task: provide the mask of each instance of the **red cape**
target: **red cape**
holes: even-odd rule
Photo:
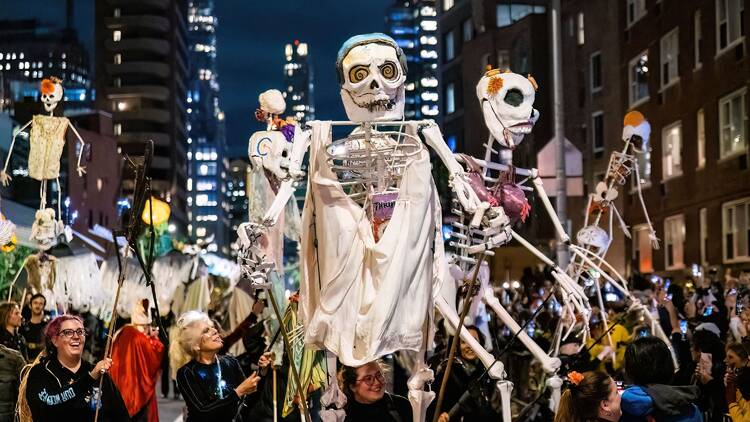
[[[113,342],[112,363],[109,373],[119,390],[130,415],[132,417],[148,405],[149,406],[148,417],[148,422],[159,422],[155,387],[158,375],[160,370],[164,345],[157,339],[146,335],[131,325],[127,325],[115,334],[115,338]]]

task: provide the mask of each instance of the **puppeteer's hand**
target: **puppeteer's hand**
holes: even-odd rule
[[[449,181],[449,185],[454,192],[465,211],[469,213],[474,213],[481,202],[469,184],[466,174],[462,172],[457,172],[452,174]]]

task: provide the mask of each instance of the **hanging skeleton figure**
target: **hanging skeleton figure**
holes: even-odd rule
[[[607,282],[625,296],[629,306],[628,312],[640,312],[651,327],[651,332],[665,342],[672,352],[673,360],[678,363],[671,343],[658,322],[658,316],[651,313],[640,300],[636,298],[629,292],[626,280],[604,259],[611,243],[616,218],[623,233],[630,239],[631,235],[614,202],[618,196],[617,186],[624,186],[632,174],[638,196],[649,230],[649,238],[654,249],[659,249],[659,242],[645,206],[642,195],[641,176],[639,172],[638,156],[648,154],[649,148],[650,124],[639,111],[630,111],[624,118],[622,139],[624,143],[623,149],[612,153],[604,180],[598,183],[594,193],[590,194],[583,227],[576,235],[577,245],[570,246],[573,257],[567,270],[569,275],[585,286],[595,286],[601,318],[607,328],[607,317],[601,293],[600,282]],[[600,225],[608,223],[608,230],[604,230]],[[607,336],[611,343],[611,336],[607,331]],[[558,337],[556,347],[560,346]]]
[[[489,207],[480,204],[465,173],[445,143],[434,121],[403,121],[406,72],[406,58],[393,39],[383,34],[369,34],[351,37],[338,52],[337,65],[342,99],[349,121],[337,122],[311,121],[305,130],[295,127],[294,141],[289,154],[289,167],[263,225],[245,224],[237,231],[243,243],[243,269],[249,277],[263,283],[273,264],[266,261],[258,244],[263,226],[273,226],[294,189],[295,180],[304,175],[301,169],[302,156],[310,149],[309,178],[303,220],[299,316],[305,327],[305,344],[332,352],[346,365],[358,366],[398,350],[417,351],[417,362],[408,383],[415,421],[422,421],[434,393],[424,390],[424,384],[432,379],[432,371],[424,364],[424,355],[433,334],[432,315],[435,295],[447,271],[442,242],[440,207],[425,143],[431,146],[449,170],[451,186],[463,208],[470,212]],[[342,139],[332,140],[332,126],[354,126],[354,131]],[[458,319],[454,308],[449,318]],[[329,365],[329,371],[335,371],[335,365]],[[328,388],[337,388],[335,381]]]
[[[584,291],[562,268],[517,233],[513,227],[524,222],[529,214],[530,208],[525,191],[536,191],[558,234],[558,241],[567,242],[569,238],[556,215],[542,184],[537,169],[523,169],[501,162],[493,162],[494,156],[502,162],[501,151],[493,149],[495,141],[502,147],[512,151],[532,129],[539,117],[539,112],[533,108],[537,85],[532,76],[525,77],[508,71],[489,69],[477,84],[476,93],[481,106],[484,119],[490,133],[483,160],[460,154],[459,158],[467,167],[472,187],[480,199],[490,205],[481,218],[485,220],[504,220],[506,224],[486,230],[479,227],[479,216],[469,214],[457,207],[452,208],[458,219],[454,224],[451,245],[457,249],[455,265],[463,275],[472,273],[480,255],[493,256],[492,249],[503,245],[514,239],[551,268],[564,308],[588,318],[590,307]],[[477,295],[494,311],[499,318],[540,362],[545,372],[549,375],[548,384],[553,390],[551,406],[556,410],[562,383],[556,373],[560,366],[560,360],[547,354],[528,335],[506,310],[489,286],[482,286]],[[509,401],[510,389],[500,390],[508,397],[503,397],[503,402]]]
[[[65,137],[68,127],[72,130],[80,144],[76,170],[80,178],[86,171],[81,165],[81,160],[85,144],[79,133],[66,117],[54,117],[53,112],[63,98],[63,88],[61,82],[57,77],[42,80],[40,85],[41,99],[45,110],[49,115],[36,115],[13,135],[12,141],[4,167],[0,175],[0,183],[7,186],[11,179],[7,172],[16,138],[20,132],[31,126],[29,141],[28,173],[29,177],[40,181],[40,206],[32,227],[31,239],[36,241],[42,249],[47,249],[54,245],[61,234],[65,234],[67,241],[71,240],[72,232],[66,228],[61,219],[61,191],[59,179],[60,161],[64,147],[66,143]],[[55,211],[51,208],[47,208],[47,189],[48,181],[53,179],[57,182],[58,200],[57,220],[55,217]]]

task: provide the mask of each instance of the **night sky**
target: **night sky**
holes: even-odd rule
[[[335,74],[335,57],[339,47],[351,35],[385,30],[385,10],[394,0],[297,0],[274,2],[251,0],[215,0],[215,13],[219,18],[217,52],[221,107],[226,111],[227,137],[231,156],[242,156],[246,155],[246,142],[251,132],[261,128],[261,124],[254,120],[253,112],[258,105],[257,96],[264,90],[274,88],[283,90],[284,45],[297,39],[307,43],[314,70],[316,119],[340,119],[345,118]],[[0,9],[0,19],[36,18],[52,26],[64,26],[65,2],[61,0],[2,0],[3,5]],[[75,25],[84,44],[91,50],[93,46],[93,0],[76,0]]]

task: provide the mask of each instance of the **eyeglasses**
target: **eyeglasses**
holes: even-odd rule
[[[80,328],[75,330],[71,329],[65,329],[58,332],[58,335],[61,336],[68,338],[73,338],[74,336],[75,335],[79,337],[85,337],[87,334],[86,330]]]
[[[382,373],[383,372],[378,371],[376,374],[372,375],[368,375],[360,379],[356,380],[357,383],[362,382],[366,384],[368,386],[372,386],[375,382],[376,379],[380,384],[385,383],[385,379]]]

